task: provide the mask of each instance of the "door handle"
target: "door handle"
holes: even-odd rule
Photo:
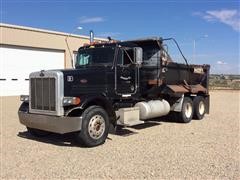
[[[163,69],[162,67],[162,73],[164,73],[168,71],[168,68],[164,67]]]

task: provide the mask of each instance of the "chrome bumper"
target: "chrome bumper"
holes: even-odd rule
[[[69,117],[61,116],[61,117],[45,115],[34,114],[26,113],[28,112],[19,111],[18,114],[20,123],[28,127],[34,128],[47,131],[61,134],[78,131],[81,130],[82,121],[82,117]]]

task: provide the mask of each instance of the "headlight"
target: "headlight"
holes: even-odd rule
[[[21,95],[20,97],[20,101],[27,102],[29,102],[29,96],[27,95]]]
[[[63,106],[76,105],[80,104],[80,98],[78,97],[64,97],[63,100]]]

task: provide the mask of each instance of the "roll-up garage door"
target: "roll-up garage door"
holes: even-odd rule
[[[43,70],[56,69],[64,69],[64,51],[48,50],[44,49],[32,48],[26,48],[15,46],[14,47],[8,46],[1,46],[0,49],[0,96],[14,96],[24,94],[29,94],[29,75],[31,72]]]

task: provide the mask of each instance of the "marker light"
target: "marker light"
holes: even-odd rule
[[[27,102],[29,102],[29,96],[27,95],[20,95],[20,101]]]

